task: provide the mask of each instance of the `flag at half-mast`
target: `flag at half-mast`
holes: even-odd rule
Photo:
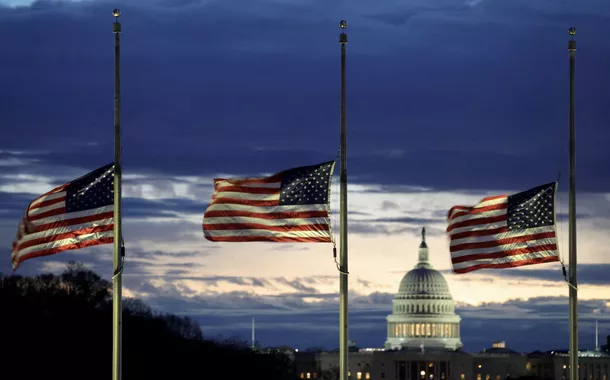
[[[555,202],[557,183],[553,182],[511,195],[492,196],[483,199],[476,206],[453,206],[448,213],[448,226],[446,230],[450,239],[450,253],[454,273],[465,273],[486,268],[505,268],[559,261],[559,256],[556,231]]]
[[[60,186],[38,197],[30,203],[18,225],[17,235],[12,247],[11,258],[14,271],[23,261],[36,257],[51,255],[64,251],[78,249],[90,246],[113,243],[114,230],[114,195],[113,191],[114,177],[114,162],[95,170],[77,179]]]
[[[332,242],[330,218],[330,188],[335,162],[330,161],[315,165],[292,168],[266,177],[248,178],[214,179],[214,191],[211,201],[204,214],[203,221],[203,230],[205,239],[216,242],[251,242],[255,241],[278,242]]]

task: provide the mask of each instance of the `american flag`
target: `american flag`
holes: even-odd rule
[[[555,219],[555,198],[557,183],[553,182],[511,195],[494,196],[485,198],[475,206],[453,206],[448,213],[448,226],[446,230],[450,239],[450,250],[454,273],[465,273],[486,268],[505,268],[559,261]]]
[[[114,164],[111,163],[79,178],[56,188],[35,199],[30,203],[18,225],[17,235],[12,247],[11,258],[14,271],[23,261],[36,257],[51,255],[64,251],[78,249],[90,246],[113,243],[113,215],[114,193],[113,195]]]
[[[331,235],[329,211],[330,186],[334,168],[334,160],[316,165],[295,168],[283,171],[268,177],[224,179],[215,179],[212,199],[204,214],[203,221],[204,236],[208,240],[218,242],[245,242],[258,241],[281,242],[331,242]]]

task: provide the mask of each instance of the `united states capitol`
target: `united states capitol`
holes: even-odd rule
[[[454,312],[456,305],[444,276],[432,266],[429,260],[429,252],[423,231],[418,253],[418,260],[414,268],[403,277],[393,300],[392,312],[387,317],[387,336],[383,348],[359,348],[351,341],[348,362],[349,380],[493,380],[516,379],[525,377],[558,380],[569,380],[569,356],[567,351],[521,353],[511,350],[505,342],[490,342],[490,347],[481,352],[468,352],[462,344],[460,329],[461,317]],[[335,350],[326,352],[292,352],[298,379],[338,379],[339,352]],[[610,380],[610,355],[608,351],[610,340],[608,335],[606,346],[592,350],[579,352],[580,380]]]

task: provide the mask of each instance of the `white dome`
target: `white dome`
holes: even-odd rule
[[[448,285],[442,274],[435,269],[422,267],[418,267],[408,272],[403,278],[400,284],[398,292],[394,299],[435,299],[452,300]]]
[[[387,317],[388,323],[388,338],[386,342],[386,349],[409,348],[439,348],[455,350],[462,346],[460,339],[460,317],[455,314],[455,303],[451,295],[449,287],[443,275],[432,267],[428,259],[428,249],[425,239],[425,228],[422,228],[422,241],[419,247],[419,258],[415,268],[408,272],[401,280],[398,291],[393,300],[393,313]]]

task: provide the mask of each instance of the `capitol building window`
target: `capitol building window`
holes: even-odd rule
[[[395,323],[391,322],[387,325],[389,326],[389,337],[396,337],[400,338],[407,337],[416,337],[455,338],[459,338],[459,324],[455,323]]]

